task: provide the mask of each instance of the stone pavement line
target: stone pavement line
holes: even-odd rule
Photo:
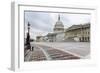
[[[48,60],[52,60],[52,59],[48,53],[42,48],[38,46],[37,47],[41,49],[45,55],[47,59]]]
[[[62,49],[53,47],[56,49],[66,52],[73,55],[78,57],[83,58],[83,56],[73,53],[69,51]]]
[[[84,57],[75,53],[73,53],[69,51],[62,49],[61,49],[57,47],[52,46],[54,49],[57,49],[68,53],[81,58],[85,58]],[[51,46],[46,45],[47,44],[42,44],[42,45],[50,47]],[[40,44],[39,43],[39,45],[40,45]]]

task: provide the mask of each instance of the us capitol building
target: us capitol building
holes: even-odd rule
[[[54,26],[53,31],[53,32],[46,34],[48,35],[42,36],[37,36],[36,38],[36,42],[90,42],[90,23],[81,24],[77,25],[72,25],[72,26],[68,28],[64,28],[64,26],[61,20],[60,19],[60,15],[58,15],[58,19]]]

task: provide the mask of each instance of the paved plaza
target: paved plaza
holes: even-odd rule
[[[52,43],[48,42],[35,42],[31,43],[31,47],[32,45],[34,48],[34,50],[33,51],[27,50],[27,52],[25,53],[27,53],[24,58],[25,61],[35,61],[50,60],[63,60],[78,59],[83,59],[91,57],[90,56],[90,43],[88,42],[57,42],[59,43],[55,42]]]

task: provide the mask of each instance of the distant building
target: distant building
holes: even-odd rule
[[[55,25],[53,31],[53,33],[48,33],[47,35],[49,43],[50,42],[59,42],[63,41],[64,35],[64,26],[60,19],[60,14],[58,17],[58,20]]]
[[[63,42],[65,40],[64,35],[65,37],[65,32],[59,32],[58,34],[57,32],[56,38],[56,42]]]
[[[65,41],[69,40],[70,42],[70,40],[84,42],[89,42],[90,40],[90,23],[85,23],[87,24],[74,25],[73,25],[67,29],[66,28],[65,35]]]
[[[49,33],[47,34],[48,40],[48,42],[56,42],[56,35],[58,34],[54,33]]]
[[[42,37],[44,36],[37,36],[36,38],[36,42],[41,42],[42,41]]]
[[[36,42],[47,42],[48,41],[48,37],[46,36],[37,36],[36,38]]]
[[[89,42],[90,40],[90,23],[83,24],[77,25],[73,25],[65,30],[64,26],[60,19],[60,14],[58,17],[58,20],[54,26],[53,31],[54,32],[51,32],[44,36],[37,36],[36,39],[37,42]]]

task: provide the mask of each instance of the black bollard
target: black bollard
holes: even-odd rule
[[[32,45],[32,50],[33,52],[34,48]]]

